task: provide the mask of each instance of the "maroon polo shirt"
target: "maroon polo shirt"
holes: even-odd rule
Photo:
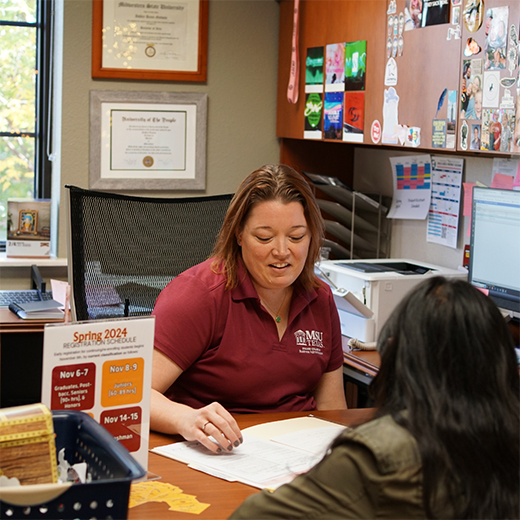
[[[225,290],[226,275],[212,273],[210,259],[188,270],[177,277],[161,292],[153,312],[156,317],[155,334],[155,346],[183,369],[183,373],[164,395],[173,400],[198,409],[216,400],[230,412],[276,412],[310,410],[317,408],[312,393],[323,374],[341,367],[343,359],[339,318],[329,287],[325,284],[317,290],[305,291],[295,285],[289,314],[288,327],[280,342],[274,320],[263,307],[251,280],[242,265],[239,271],[240,285],[232,290]]]

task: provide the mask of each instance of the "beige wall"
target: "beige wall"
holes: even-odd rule
[[[459,231],[457,249],[433,243],[426,242],[426,220],[409,220],[395,219],[392,223],[391,256],[395,258],[404,258],[426,262],[445,267],[456,269],[463,264],[464,244],[469,243],[467,232],[470,221],[469,217],[461,217],[459,223]],[[391,166],[389,158],[395,156],[425,154],[420,150],[414,152],[384,149],[375,149],[371,147],[357,147],[355,154],[354,189],[368,193],[380,193],[391,197],[393,193],[393,183]],[[492,178],[493,159],[480,157],[450,155],[450,157],[464,158],[463,182],[480,182],[489,186]]]
[[[91,2],[86,0],[64,0],[62,124],[59,233],[58,242],[58,257],[66,257],[66,218],[64,185],[69,184],[89,188],[89,91],[94,90],[191,92],[208,93],[207,147],[207,172],[205,192],[178,192],[166,191],[147,193],[151,195],[174,196],[229,193],[234,192],[238,184],[250,171],[268,162],[276,162],[279,158],[279,146],[275,131],[279,5],[273,0],[211,0],[209,10],[208,72],[207,83],[176,83],[160,81],[106,80],[92,80],[91,75],[91,29],[92,9]]]

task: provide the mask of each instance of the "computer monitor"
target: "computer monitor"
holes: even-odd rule
[[[480,289],[491,297],[498,307],[508,312],[510,316],[516,319],[520,319],[520,191],[496,189],[476,186],[473,189],[469,273],[468,279],[471,284]]]

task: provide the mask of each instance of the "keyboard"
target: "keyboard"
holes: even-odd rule
[[[0,308],[8,308],[10,303],[25,303],[43,300],[48,300],[52,299],[52,292],[48,291],[42,294],[42,298],[41,299],[38,291],[35,289],[33,290],[0,290]]]

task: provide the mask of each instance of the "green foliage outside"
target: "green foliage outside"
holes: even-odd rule
[[[0,26],[0,131],[6,133],[35,132],[36,27],[25,27]],[[13,137],[0,137],[0,240],[5,240],[7,227],[7,198],[30,198],[34,196],[34,178],[35,138],[13,135]],[[0,0],[0,21],[9,21],[36,22],[36,0]]]

